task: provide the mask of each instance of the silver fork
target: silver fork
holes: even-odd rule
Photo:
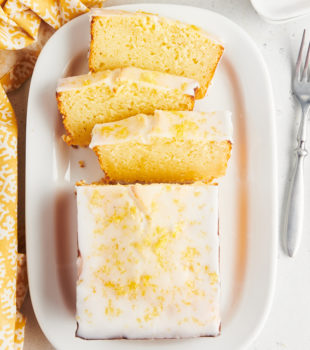
[[[304,211],[304,180],[303,169],[304,159],[308,153],[306,149],[307,127],[307,117],[310,106],[310,89],[309,72],[308,70],[310,58],[310,42],[308,48],[305,63],[302,68],[302,55],[305,44],[305,37],[306,31],[304,30],[296,66],[295,73],[293,80],[293,92],[300,103],[302,111],[302,115],[297,137],[297,141],[298,145],[295,151],[297,157],[290,180],[289,187],[286,210],[284,220],[284,230],[286,231],[287,247],[287,252],[290,257],[293,257],[296,253],[299,246],[302,234]]]

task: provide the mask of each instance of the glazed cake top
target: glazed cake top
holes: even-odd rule
[[[91,339],[120,338],[162,338],[189,337],[218,334],[220,322],[219,307],[219,249],[218,226],[218,187],[196,183],[191,185],[172,185],[162,184],[140,185],[95,185],[77,186],[78,226],[78,241],[80,256],[78,260],[79,270],[79,278],[77,284],[77,308],[78,336]]]
[[[233,130],[231,118],[231,112],[227,111],[204,112],[190,111],[166,111],[156,110],[153,115],[138,114],[138,115],[114,122],[99,124],[95,125],[92,132],[92,140],[89,146],[91,148],[102,145],[132,141],[133,140],[145,143],[150,143],[153,137],[159,137],[179,139],[192,139],[197,140],[201,139],[205,141],[232,141],[232,136]]]
[[[195,96],[195,92],[199,85],[197,81],[183,77],[165,73],[131,67],[119,68],[112,70],[108,70],[71,77],[67,77],[59,79],[56,91],[61,92],[71,90],[75,90],[90,86],[105,84],[109,86],[112,90],[117,85],[125,82],[138,83],[144,85],[149,85],[168,90],[172,90],[176,89],[181,91],[186,95]]]

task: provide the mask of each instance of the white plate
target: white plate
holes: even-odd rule
[[[287,21],[292,20],[310,13],[310,4],[309,0],[251,0],[253,6],[260,16],[261,15],[265,20],[277,23],[275,22],[281,23]]]
[[[119,6],[119,8],[129,10],[142,10],[167,16],[200,26],[223,41],[225,52],[217,70],[207,97],[196,104],[196,110],[226,109],[233,111],[234,136],[235,142],[227,176],[221,181],[220,210],[222,294],[222,334],[215,338],[201,338],[186,340],[135,341],[122,340],[102,341],[87,341],[75,337],[75,262],[77,249],[76,236],[76,217],[74,183],[81,179],[92,181],[99,179],[102,175],[94,155],[87,149],[74,149],[65,145],[61,138],[63,127],[57,111],[55,96],[57,79],[65,75],[83,73],[87,68],[86,59],[89,42],[89,15],[81,16],[63,27],[49,40],[39,57],[33,74],[29,96],[27,118],[26,215],[28,268],[31,298],[39,324],[49,340],[58,349],[144,349],[148,347],[155,349],[240,349],[250,343],[261,329],[269,311],[274,288],[277,248],[276,166],[273,103],[271,85],[262,56],[248,35],[233,22],[215,13],[197,8],[171,5],[149,4]],[[78,160],[86,160],[86,168],[79,168]]]

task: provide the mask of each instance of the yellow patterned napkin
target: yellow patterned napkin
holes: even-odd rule
[[[25,255],[17,253],[17,125],[13,109],[7,97],[6,92],[16,89],[27,79],[31,76],[34,65],[42,47],[51,34],[65,23],[76,17],[89,11],[89,7],[100,7],[105,0],[0,0],[0,350],[14,350],[23,348],[25,322],[25,318],[19,311],[27,291],[26,259]]]
[[[8,0],[6,1],[0,0],[0,49],[14,50],[21,49],[36,41],[39,31],[41,20],[47,23],[55,29],[57,29],[64,24],[74,18],[89,11],[88,7],[101,6],[104,0],[23,0]]]
[[[27,287],[26,276],[26,264],[25,255],[17,255],[17,126],[14,112],[1,85],[0,86],[0,349],[6,350],[13,349],[22,349],[25,320],[17,310],[21,305],[25,295]]]

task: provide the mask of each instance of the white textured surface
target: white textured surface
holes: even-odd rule
[[[289,163],[295,143],[296,126],[299,120],[299,114],[296,103],[292,96],[290,86],[292,67],[295,60],[301,34],[303,28],[309,26],[309,17],[286,24],[273,25],[265,23],[255,12],[248,0],[170,0],[169,3],[183,4],[202,7],[221,13],[239,24],[250,34],[265,57],[272,78],[276,107],[276,117],[278,136],[279,198],[281,210],[288,175]],[[310,334],[309,330],[310,318],[310,275],[309,271],[310,255],[310,221],[304,225],[304,235],[300,251],[296,258],[292,260],[285,256],[282,249],[279,250],[277,283],[275,297],[270,316],[262,332],[256,341],[249,349],[254,350],[273,350],[292,349],[305,350],[310,348]],[[52,349],[38,327],[29,300],[25,306],[26,315],[29,315],[26,330],[25,350],[31,350],[43,349],[47,350]],[[306,180],[305,201],[306,208],[310,207],[310,182]],[[116,5],[137,2],[149,2],[151,1],[117,1],[109,0],[106,5]],[[306,158],[305,171],[305,179],[309,178],[310,170],[310,160]],[[166,1],[154,1],[153,2],[165,3]]]

